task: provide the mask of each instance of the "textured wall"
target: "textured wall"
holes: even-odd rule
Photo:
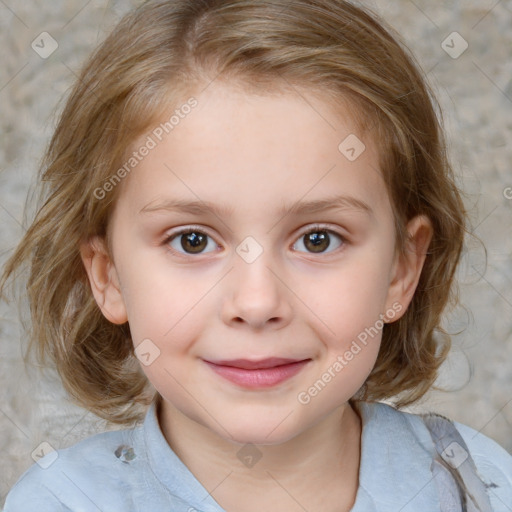
[[[482,241],[489,252],[486,267],[482,245],[472,243],[466,250],[459,274],[462,301],[466,309],[458,308],[446,321],[453,331],[462,331],[454,340],[454,347],[439,382],[451,392],[432,392],[416,409],[438,411],[480,430],[512,452],[512,262],[512,174],[510,170],[512,159],[512,0],[429,1],[425,0],[367,1],[404,37],[431,81],[444,109],[454,165],[467,196],[474,232]],[[49,2],[2,0],[0,4],[2,63],[0,70],[1,139],[0,146],[0,265],[24,231],[23,208],[27,191],[32,190],[38,162],[51,133],[54,117],[84,58],[115,22],[136,1],[56,0]],[[9,487],[32,462],[31,453],[43,440],[58,448],[72,444],[85,436],[105,428],[103,422],[70,403],[52,372],[43,373],[34,366],[24,368],[21,357],[24,342],[16,306],[0,303],[0,451],[0,505]],[[41,32],[49,32],[59,46],[51,56],[42,59],[30,45]],[[39,53],[52,49],[49,39]],[[464,39],[451,35],[456,30]]]

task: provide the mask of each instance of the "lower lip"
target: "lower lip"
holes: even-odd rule
[[[295,375],[302,370],[309,360],[305,360],[294,363],[291,363],[270,368],[249,370],[240,368],[219,365],[205,361],[215,372],[224,378],[240,386],[253,389],[258,388],[269,388],[277,385],[287,380]]]

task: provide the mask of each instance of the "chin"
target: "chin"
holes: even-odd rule
[[[259,445],[279,445],[285,443],[300,434],[300,431],[292,425],[288,424],[285,428],[283,420],[273,422],[267,421],[265,422],[258,419],[251,419],[250,423],[246,422],[235,424],[224,423],[225,427],[230,434],[216,426],[215,430],[221,437],[230,442],[242,445],[250,444]]]

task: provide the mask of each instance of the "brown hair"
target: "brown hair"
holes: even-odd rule
[[[441,314],[449,302],[457,299],[452,283],[463,245],[466,215],[447,157],[438,105],[403,42],[377,15],[343,0],[295,0],[289,4],[280,0],[150,0],[126,15],[88,60],[68,99],[40,169],[41,197],[36,217],[5,266],[0,286],[2,291],[8,278],[25,262],[29,263],[28,293],[32,328],[29,352],[35,344],[40,361],[53,360],[68,392],[82,405],[101,417],[122,424],[138,419],[154,394],[135,357],[128,325],[114,325],[104,318],[94,299],[79,252],[79,244],[93,235],[106,237],[109,218],[120,187],[114,188],[100,201],[94,193],[124,163],[129,146],[169,106],[194,89],[219,77],[253,91],[280,91],[282,83],[315,91],[333,105],[348,99],[363,124],[370,126],[380,146],[381,168],[396,218],[397,250],[405,251],[406,221],[419,214],[427,214],[435,229],[415,295],[403,318],[385,326],[378,359],[358,398],[374,401],[399,395],[398,407],[418,400],[432,385],[451,342],[440,326]]]

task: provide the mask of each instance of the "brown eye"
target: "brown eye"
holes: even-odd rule
[[[181,246],[185,251],[189,251],[193,253],[198,253],[202,252],[207,245],[207,235],[197,232],[191,232],[180,235]]]
[[[208,243],[209,235],[195,228],[188,228],[188,229],[177,232],[166,239],[164,243],[169,244],[174,251],[183,254],[199,254],[205,252],[204,250],[208,247]],[[213,243],[214,248],[217,246]]]
[[[308,253],[318,253],[333,252],[326,249],[333,247],[332,239],[333,235],[341,241],[338,245],[334,244],[334,250],[344,244],[344,240],[342,236],[332,231],[318,227],[305,233],[299,238],[299,242],[303,240],[303,244]]]

